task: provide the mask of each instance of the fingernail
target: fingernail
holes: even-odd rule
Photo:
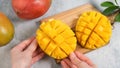
[[[70,55],[71,58],[75,58],[76,56],[73,51]]]
[[[36,38],[34,37],[29,38],[33,40]]]
[[[61,64],[64,64],[65,63],[63,59],[61,62]]]

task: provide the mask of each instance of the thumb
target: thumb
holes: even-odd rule
[[[78,67],[79,67],[79,65],[83,62],[75,55],[74,51],[73,53],[71,53],[69,57],[72,63]]]
[[[28,53],[32,54],[37,48],[38,45],[36,40],[37,39],[33,40],[31,44],[29,45],[25,51]]]

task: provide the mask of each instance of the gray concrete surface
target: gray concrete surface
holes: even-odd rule
[[[52,3],[51,7],[47,13],[43,16],[32,20],[23,20],[17,17],[13,10],[12,9],[11,4],[11,0],[0,0],[0,11],[7,15],[12,22],[13,22],[15,29],[15,34],[14,38],[10,43],[3,47],[0,47],[0,68],[11,68],[11,64],[10,51],[12,47],[17,46],[15,45],[26,39],[36,34],[35,33],[35,32],[39,25],[38,21],[42,20],[41,19],[58,13],[72,8],[86,3],[91,3],[95,5],[99,10],[103,10],[104,9],[100,7],[100,3],[106,0],[53,0]],[[98,67],[99,68],[120,68],[120,23],[116,23],[114,26],[116,27],[113,30],[112,38],[111,39],[110,43],[106,46],[99,49],[98,49],[86,54],[85,55],[91,59]],[[55,63],[55,61],[51,58],[47,56],[45,58],[41,60],[34,64],[31,68],[61,68],[61,66]],[[112,1],[114,0],[110,0]]]

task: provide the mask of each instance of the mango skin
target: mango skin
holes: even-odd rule
[[[2,13],[0,11],[0,47],[5,45],[11,41],[14,36],[14,27],[10,20]]]

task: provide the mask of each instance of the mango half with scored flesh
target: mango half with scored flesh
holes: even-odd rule
[[[78,42],[82,47],[90,49],[94,49],[99,48],[103,46],[109,42],[112,32],[112,27],[110,23],[110,22],[107,17],[98,12],[94,11],[90,11],[88,12],[84,12],[80,17],[77,22],[75,29],[75,31]]]
[[[76,49],[76,43],[77,41],[74,33],[70,28],[70,27],[66,25],[66,24],[61,21],[53,19],[48,20],[50,21],[44,22],[42,23],[39,28],[36,32],[36,38],[39,45],[42,50],[48,55],[56,59],[61,59],[65,58],[72,52]]]

